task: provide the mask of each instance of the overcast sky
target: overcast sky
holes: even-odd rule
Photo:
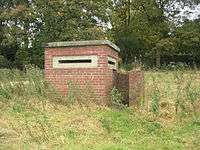
[[[174,21],[176,22],[182,21],[187,18],[187,19],[192,20],[196,20],[194,19],[200,18],[200,4],[191,8],[187,6],[183,7],[185,8],[181,8],[181,6],[177,3],[176,5],[175,3],[175,9],[178,8],[179,8],[180,12],[177,16],[179,16],[180,21],[179,19],[179,21],[177,20],[175,19]],[[110,22],[106,23],[102,23],[100,20],[99,24],[104,27],[107,28],[111,29],[112,27],[111,23]]]
[[[200,4],[198,5],[193,9],[192,9],[188,7],[183,7],[185,8],[181,9],[181,13],[179,14],[183,20],[184,17],[185,18],[190,19],[188,20],[193,20],[198,18],[199,15],[200,17]],[[186,13],[189,12],[191,13]]]

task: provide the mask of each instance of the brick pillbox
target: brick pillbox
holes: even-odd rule
[[[130,84],[135,77],[131,78],[131,74],[127,75],[127,77],[123,77],[121,82],[117,80],[121,80],[121,75],[117,72],[119,59],[119,55],[120,49],[116,45],[111,42],[107,40],[95,40],[91,41],[86,41],[64,42],[57,42],[47,43],[45,46],[45,79],[51,83],[61,94],[65,95],[69,95],[71,91],[88,96],[88,99],[95,101],[99,105],[110,105],[110,92],[114,86],[120,87],[119,91],[125,91],[126,95],[125,96],[127,101],[129,101],[129,95],[130,95],[128,86],[134,84]],[[70,82],[74,86],[77,88],[72,89],[69,85]],[[88,92],[94,94],[87,94]],[[116,81],[118,83],[116,86]],[[123,90],[124,86],[126,88]]]

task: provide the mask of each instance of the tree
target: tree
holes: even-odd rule
[[[16,61],[17,61],[20,66],[23,65],[24,61],[20,62],[20,60],[24,59],[24,57],[31,57],[27,54],[29,54],[29,45],[30,39],[33,33],[32,32],[32,24],[37,20],[37,16],[34,15],[34,9],[33,9],[31,1],[27,0],[9,0],[7,1],[3,0],[1,3],[1,12],[0,17],[1,19],[2,29],[1,31],[3,36],[1,40],[1,52],[8,60],[13,62],[14,65]],[[22,54],[26,53],[26,55],[24,55],[20,54],[21,58],[15,56],[20,53],[21,49],[24,49],[24,53]]]
[[[177,45],[178,52],[176,53],[184,55],[193,56],[193,60],[199,63],[200,49],[200,19],[196,19],[198,20],[190,21],[186,21],[183,26],[177,28],[177,30],[173,33],[174,39]]]
[[[44,48],[42,47],[43,43],[55,41],[87,40],[96,39],[110,39],[119,45],[121,49],[121,53],[124,63],[130,63],[137,59],[144,58],[153,59],[159,68],[160,64],[161,56],[168,54],[172,55],[180,52],[185,54],[190,48],[193,54],[197,55],[198,50],[194,51],[193,49],[198,49],[198,36],[195,34],[196,30],[191,34],[186,29],[190,27],[191,30],[196,29],[199,24],[197,22],[193,22],[191,27],[187,21],[179,19],[178,15],[180,11],[178,7],[176,7],[178,2],[181,6],[193,6],[197,4],[199,0],[97,0],[99,1],[93,0],[55,0],[0,0],[0,54],[14,66],[21,67],[26,64],[34,64],[42,68],[44,60]],[[176,20],[181,20],[181,24]],[[183,29],[179,28],[183,25]],[[183,43],[188,43],[184,45]]]
[[[122,35],[118,33],[126,33],[127,29],[129,33],[124,35],[128,40],[122,42],[122,54],[127,53],[127,55],[122,55],[124,58],[126,64],[128,56],[132,56],[137,57],[138,54],[142,54],[142,57],[154,58],[157,67],[160,67],[161,63],[161,55],[172,55],[177,53],[177,49],[176,45],[174,38],[171,33],[177,28],[177,17],[180,12],[179,7],[175,7],[177,3],[183,6],[192,6],[196,4],[193,0],[188,1],[182,0],[117,0],[119,1],[114,1],[113,8],[112,7],[113,13],[111,21],[113,26],[112,30],[111,35],[113,37],[114,41],[118,42]],[[132,49],[127,47],[126,52],[123,52],[123,45],[130,45],[130,40],[131,34],[140,41],[140,46]],[[139,52],[142,50],[139,47],[143,47],[143,52]],[[132,45],[135,43],[131,41]]]
[[[82,0],[78,1],[74,0],[59,0],[55,1],[49,0],[45,1],[41,0],[7,0],[9,1],[2,0],[1,3],[0,18],[1,23],[0,32],[4,35],[1,40],[1,54],[8,58],[8,49],[12,50],[11,60],[15,65],[20,66],[25,63],[31,63],[39,65],[41,67],[43,66],[43,62],[44,50],[41,43],[56,41],[60,41],[67,40],[65,41],[77,40],[100,39],[105,39],[106,35],[104,27],[100,24],[106,23],[108,20],[108,16],[107,9],[110,2],[106,0],[100,0],[97,2],[93,0],[90,1],[86,0]]]
[[[0,55],[0,68],[10,67],[9,66],[9,62],[4,56]]]
[[[166,38],[168,37],[169,29],[164,12],[155,0],[147,0],[123,1],[123,0],[119,2],[115,2],[118,4],[115,4],[116,8],[114,9],[113,22],[113,26],[114,38],[117,42],[118,40],[118,33],[121,32],[125,32],[125,30],[131,31],[130,34],[134,34],[131,36],[137,36],[134,38],[139,40],[137,41],[141,41],[139,45],[137,43],[137,48],[135,48],[135,52],[134,50],[129,48],[129,54],[134,55],[138,58],[138,54],[143,55],[143,58],[145,54],[156,56],[153,54],[157,53],[156,58],[160,58],[160,50],[155,49],[156,45],[161,39]],[[149,50],[144,53],[145,52],[139,52],[141,51],[141,47],[143,47],[143,50]],[[117,12],[116,10],[119,6],[121,7]],[[121,19],[117,19],[120,17],[121,15]],[[120,20],[118,24],[117,25],[118,20]],[[124,45],[128,45],[125,42]],[[156,50],[156,52],[153,51]]]

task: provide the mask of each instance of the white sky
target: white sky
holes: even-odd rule
[[[200,4],[198,5],[193,9],[189,8],[190,7],[185,7],[182,9],[180,14],[179,14],[181,17],[182,18],[186,17],[187,19],[192,20],[199,18],[197,17],[200,16]],[[187,13],[187,11],[189,12],[191,13]]]
[[[198,18],[200,18],[200,4],[191,8],[187,6],[183,7],[185,8],[180,8],[182,7],[177,3],[175,5],[175,10],[177,7],[180,11],[180,13],[176,16],[180,18],[178,20],[176,19],[173,21],[177,22],[181,21],[181,22],[185,19],[194,20]],[[108,23],[104,23],[102,24],[101,22],[101,26],[103,26],[103,27],[111,29],[112,27],[111,23],[109,21]]]

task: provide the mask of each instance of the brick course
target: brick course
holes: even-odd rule
[[[107,57],[110,56],[114,58],[118,61],[119,60],[118,53],[118,52],[114,50],[110,47],[106,45],[102,45],[98,46],[85,46],[67,47],[49,48],[45,48],[45,76],[46,80],[53,84],[59,92],[66,96],[69,91],[68,90],[67,82],[70,81],[76,85],[83,89],[86,85],[87,84],[91,85],[91,89],[95,94],[95,101],[99,104],[103,105],[107,105],[109,102],[109,93],[113,86],[113,70],[108,68],[108,61]],[[97,55],[98,57],[98,67],[94,68],[63,68],[57,69],[59,68],[53,68],[53,57],[56,56],[87,56],[89,55]]]
[[[135,70],[137,71],[130,71],[129,74],[129,105],[132,106],[136,104],[137,102],[138,101],[142,99],[144,95],[144,73],[143,71],[139,71]]]
[[[46,80],[50,82],[57,90],[57,91],[66,96],[71,92],[74,92],[79,95],[80,100],[85,101],[83,99],[83,95],[86,95],[86,101],[91,100],[95,102],[100,105],[110,105],[110,92],[114,86],[121,92],[124,98],[124,103],[130,106],[135,104],[137,100],[141,97],[144,91],[144,76],[143,72],[139,71],[131,71],[127,74],[122,74],[114,70],[109,68],[108,63],[108,56],[114,58],[118,63],[119,59],[119,52],[117,47],[108,41],[93,41],[92,45],[84,45],[92,42],[86,41],[81,43],[76,42],[77,46],[68,46],[74,43],[73,42],[61,43],[60,46],[58,42],[54,47],[55,43],[50,43],[51,46],[45,48],[45,76]],[[90,55],[98,56],[98,66],[93,68],[89,67],[83,68],[53,68],[53,58],[63,56],[92,56]],[[69,82],[75,86],[79,88],[73,89],[69,86]],[[96,45],[94,43],[101,43]],[[64,44],[70,44],[67,46]]]
[[[143,71],[131,71],[127,73],[126,74],[117,72],[115,73],[114,82],[115,83],[114,86],[122,93],[123,99],[123,103],[129,105],[127,106],[132,106],[136,104],[143,96],[144,92],[144,75]]]

